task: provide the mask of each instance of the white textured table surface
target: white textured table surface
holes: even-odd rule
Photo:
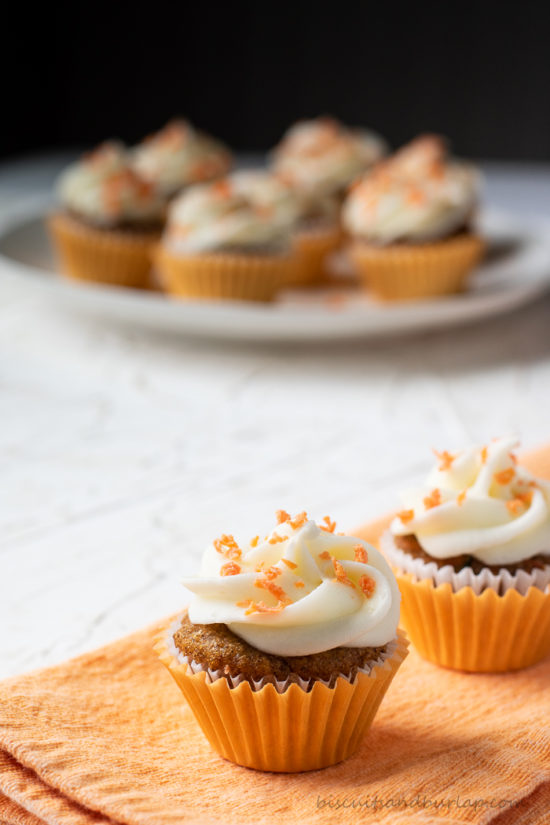
[[[21,672],[78,654],[180,608],[185,598],[178,579],[194,569],[204,545],[223,531],[246,537],[270,527],[275,508],[334,516],[345,530],[395,506],[397,490],[429,468],[431,447],[450,448],[510,431],[519,431],[526,448],[550,439],[550,296],[511,315],[447,333],[342,346],[264,347],[210,344],[121,329],[63,311],[9,278],[0,281],[0,456],[2,467],[0,518],[0,676]],[[550,216],[550,167],[501,166],[487,165],[489,204]],[[59,160],[11,164],[0,169],[0,222],[14,210],[20,198],[49,186]]]

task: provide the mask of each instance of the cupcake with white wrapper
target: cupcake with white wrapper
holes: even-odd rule
[[[414,644],[425,657],[440,664],[467,670],[484,671],[517,669],[534,663],[550,652],[550,483],[534,477],[517,462],[514,451],[519,441],[514,436],[496,439],[484,446],[471,448],[453,453],[444,451],[437,454],[437,465],[430,474],[425,484],[405,493],[402,508],[381,540],[381,548],[395,570],[403,597],[403,621]]]

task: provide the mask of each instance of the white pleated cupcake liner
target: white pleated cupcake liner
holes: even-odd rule
[[[469,566],[456,573],[451,564],[440,567],[434,562],[428,562],[410,555],[397,546],[391,532],[387,530],[381,537],[380,548],[391,565],[403,573],[411,573],[417,580],[431,579],[435,586],[446,583],[450,584],[455,592],[465,587],[471,587],[477,596],[487,589],[492,589],[502,596],[509,590],[515,590],[524,596],[530,587],[534,587],[545,593],[550,593],[550,565],[535,569],[530,572],[519,570],[513,574],[503,568],[496,574],[486,568],[476,574]]]
[[[319,682],[332,689],[339,677],[353,684],[358,674],[362,673],[368,676],[376,666],[381,666],[394,655],[398,644],[397,636],[385,645],[385,650],[374,660],[370,661],[360,668],[356,668],[353,675],[340,673],[331,677],[327,680],[315,678],[304,679],[296,674],[291,674],[284,680],[279,680],[272,676],[267,676],[257,680],[252,680],[241,674],[234,676],[224,673],[222,669],[214,670],[206,667],[192,659],[191,660],[178,649],[174,641],[174,635],[181,625],[184,614],[181,614],[169,627],[167,637],[168,650],[180,664],[185,664],[192,673],[206,672],[207,681],[211,683],[221,678],[225,679],[231,688],[235,688],[244,681],[249,681],[253,691],[258,691],[268,684],[273,684],[278,694],[285,692],[291,684],[296,684],[306,692],[311,690],[315,682]]]

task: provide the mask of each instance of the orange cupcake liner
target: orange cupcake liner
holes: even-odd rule
[[[160,232],[138,233],[94,228],[86,225],[68,215],[59,212],[49,217],[48,226],[55,248],[61,263],[62,272],[69,277],[80,281],[97,282],[125,287],[148,288],[150,284],[151,253],[160,236]]]
[[[485,243],[479,236],[472,234],[463,234],[437,242],[414,245],[394,245],[386,247],[379,247],[363,243],[353,244],[351,254],[363,287],[384,300],[403,300],[437,296],[459,292],[465,288],[467,280],[473,269],[481,261],[485,248]]]
[[[325,281],[328,275],[326,263],[328,256],[337,250],[341,244],[342,232],[338,226],[318,229],[302,229],[295,234],[294,243],[294,249],[297,260],[293,283],[298,286],[315,284]]]
[[[296,772],[320,769],[340,762],[354,754],[371,725],[380,704],[394,676],[407,654],[408,642],[402,631],[398,632],[391,655],[380,664],[375,664],[369,674],[359,672],[352,683],[343,677],[337,678],[335,687],[329,687],[319,681],[308,691],[293,682],[282,693],[270,682],[254,691],[247,680],[232,688],[224,677],[209,681],[206,671],[192,672],[187,664],[179,662],[169,648],[172,625],[158,637],[155,649],[182,692],[203,732],[215,751],[229,761],[257,770],[279,772]]]
[[[401,621],[412,643],[423,658],[441,666],[472,672],[501,672],[525,668],[541,660],[550,653],[550,594],[531,586],[524,596],[512,588],[502,595],[489,588],[477,596],[471,587],[464,587],[454,592],[450,584],[435,585],[430,579],[417,580],[413,575],[395,571],[402,597]]]
[[[292,280],[295,267],[295,262],[291,256],[281,255],[242,255],[221,253],[183,256],[176,256],[160,246],[155,253],[155,263],[159,279],[167,292],[178,297],[193,299],[220,299],[258,301],[272,301],[277,292]]]

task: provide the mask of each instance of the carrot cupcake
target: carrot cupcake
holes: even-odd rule
[[[396,516],[380,545],[396,572],[403,599],[403,623],[420,654],[437,664],[470,671],[504,671],[522,668],[538,661],[550,652],[550,484],[533,477],[517,463],[513,450],[518,443],[515,437],[497,438],[484,447],[474,447],[455,453],[437,452],[437,465],[430,474],[425,485],[404,495],[404,509]]]
[[[193,127],[187,120],[177,119],[170,122],[161,130],[147,138],[133,149],[132,155],[134,168],[146,180],[155,186],[158,192],[166,198],[171,198],[189,185],[214,180],[227,174],[232,165],[232,157],[230,151],[220,142]]]
[[[482,256],[484,243],[471,227],[478,201],[479,175],[471,165],[448,158],[444,141],[437,136],[427,135],[418,138],[379,165],[351,191],[343,207],[343,225],[354,240],[350,252],[364,285],[380,298],[394,300],[427,297],[456,292],[463,289],[471,272]]]
[[[69,167],[60,177],[57,188],[61,208],[49,218],[48,224],[64,273],[70,277],[86,281],[96,281],[110,284],[135,287],[147,287],[151,261],[151,252],[160,235],[164,216],[163,202],[152,186],[137,175],[130,165],[127,153],[122,144],[112,141],[103,144]]]
[[[299,230],[296,234],[295,243],[301,262],[300,280],[305,283],[318,281],[323,277],[328,257],[341,243],[340,210],[347,189],[354,180],[381,159],[386,151],[386,145],[380,137],[371,131],[348,128],[332,118],[325,117],[307,121],[300,121],[290,128],[273,152],[273,169],[296,188],[302,201],[302,218]]]
[[[291,247],[291,234],[297,215],[294,197],[288,188],[268,173],[237,173],[210,184],[197,185],[182,193],[170,206],[168,224],[156,256],[158,276],[165,289],[173,295],[190,298],[229,299],[266,301],[272,299],[278,290],[290,282],[295,262]]]
[[[345,759],[357,750],[394,675],[406,655],[406,640],[397,629],[400,597],[395,578],[381,554],[359,539],[334,533],[334,524],[328,517],[320,527],[302,513],[294,518],[279,510],[277,527],[263,539],[257,537],[241,548],[231,535],[222,535],[204,553],[200,578],[187,578],[183,582],[193,595],[187,612],[161,633],[156,649],[184,695],[210,743],[223,757],[244,766],[271,771],[300,771],[321,768]]]

